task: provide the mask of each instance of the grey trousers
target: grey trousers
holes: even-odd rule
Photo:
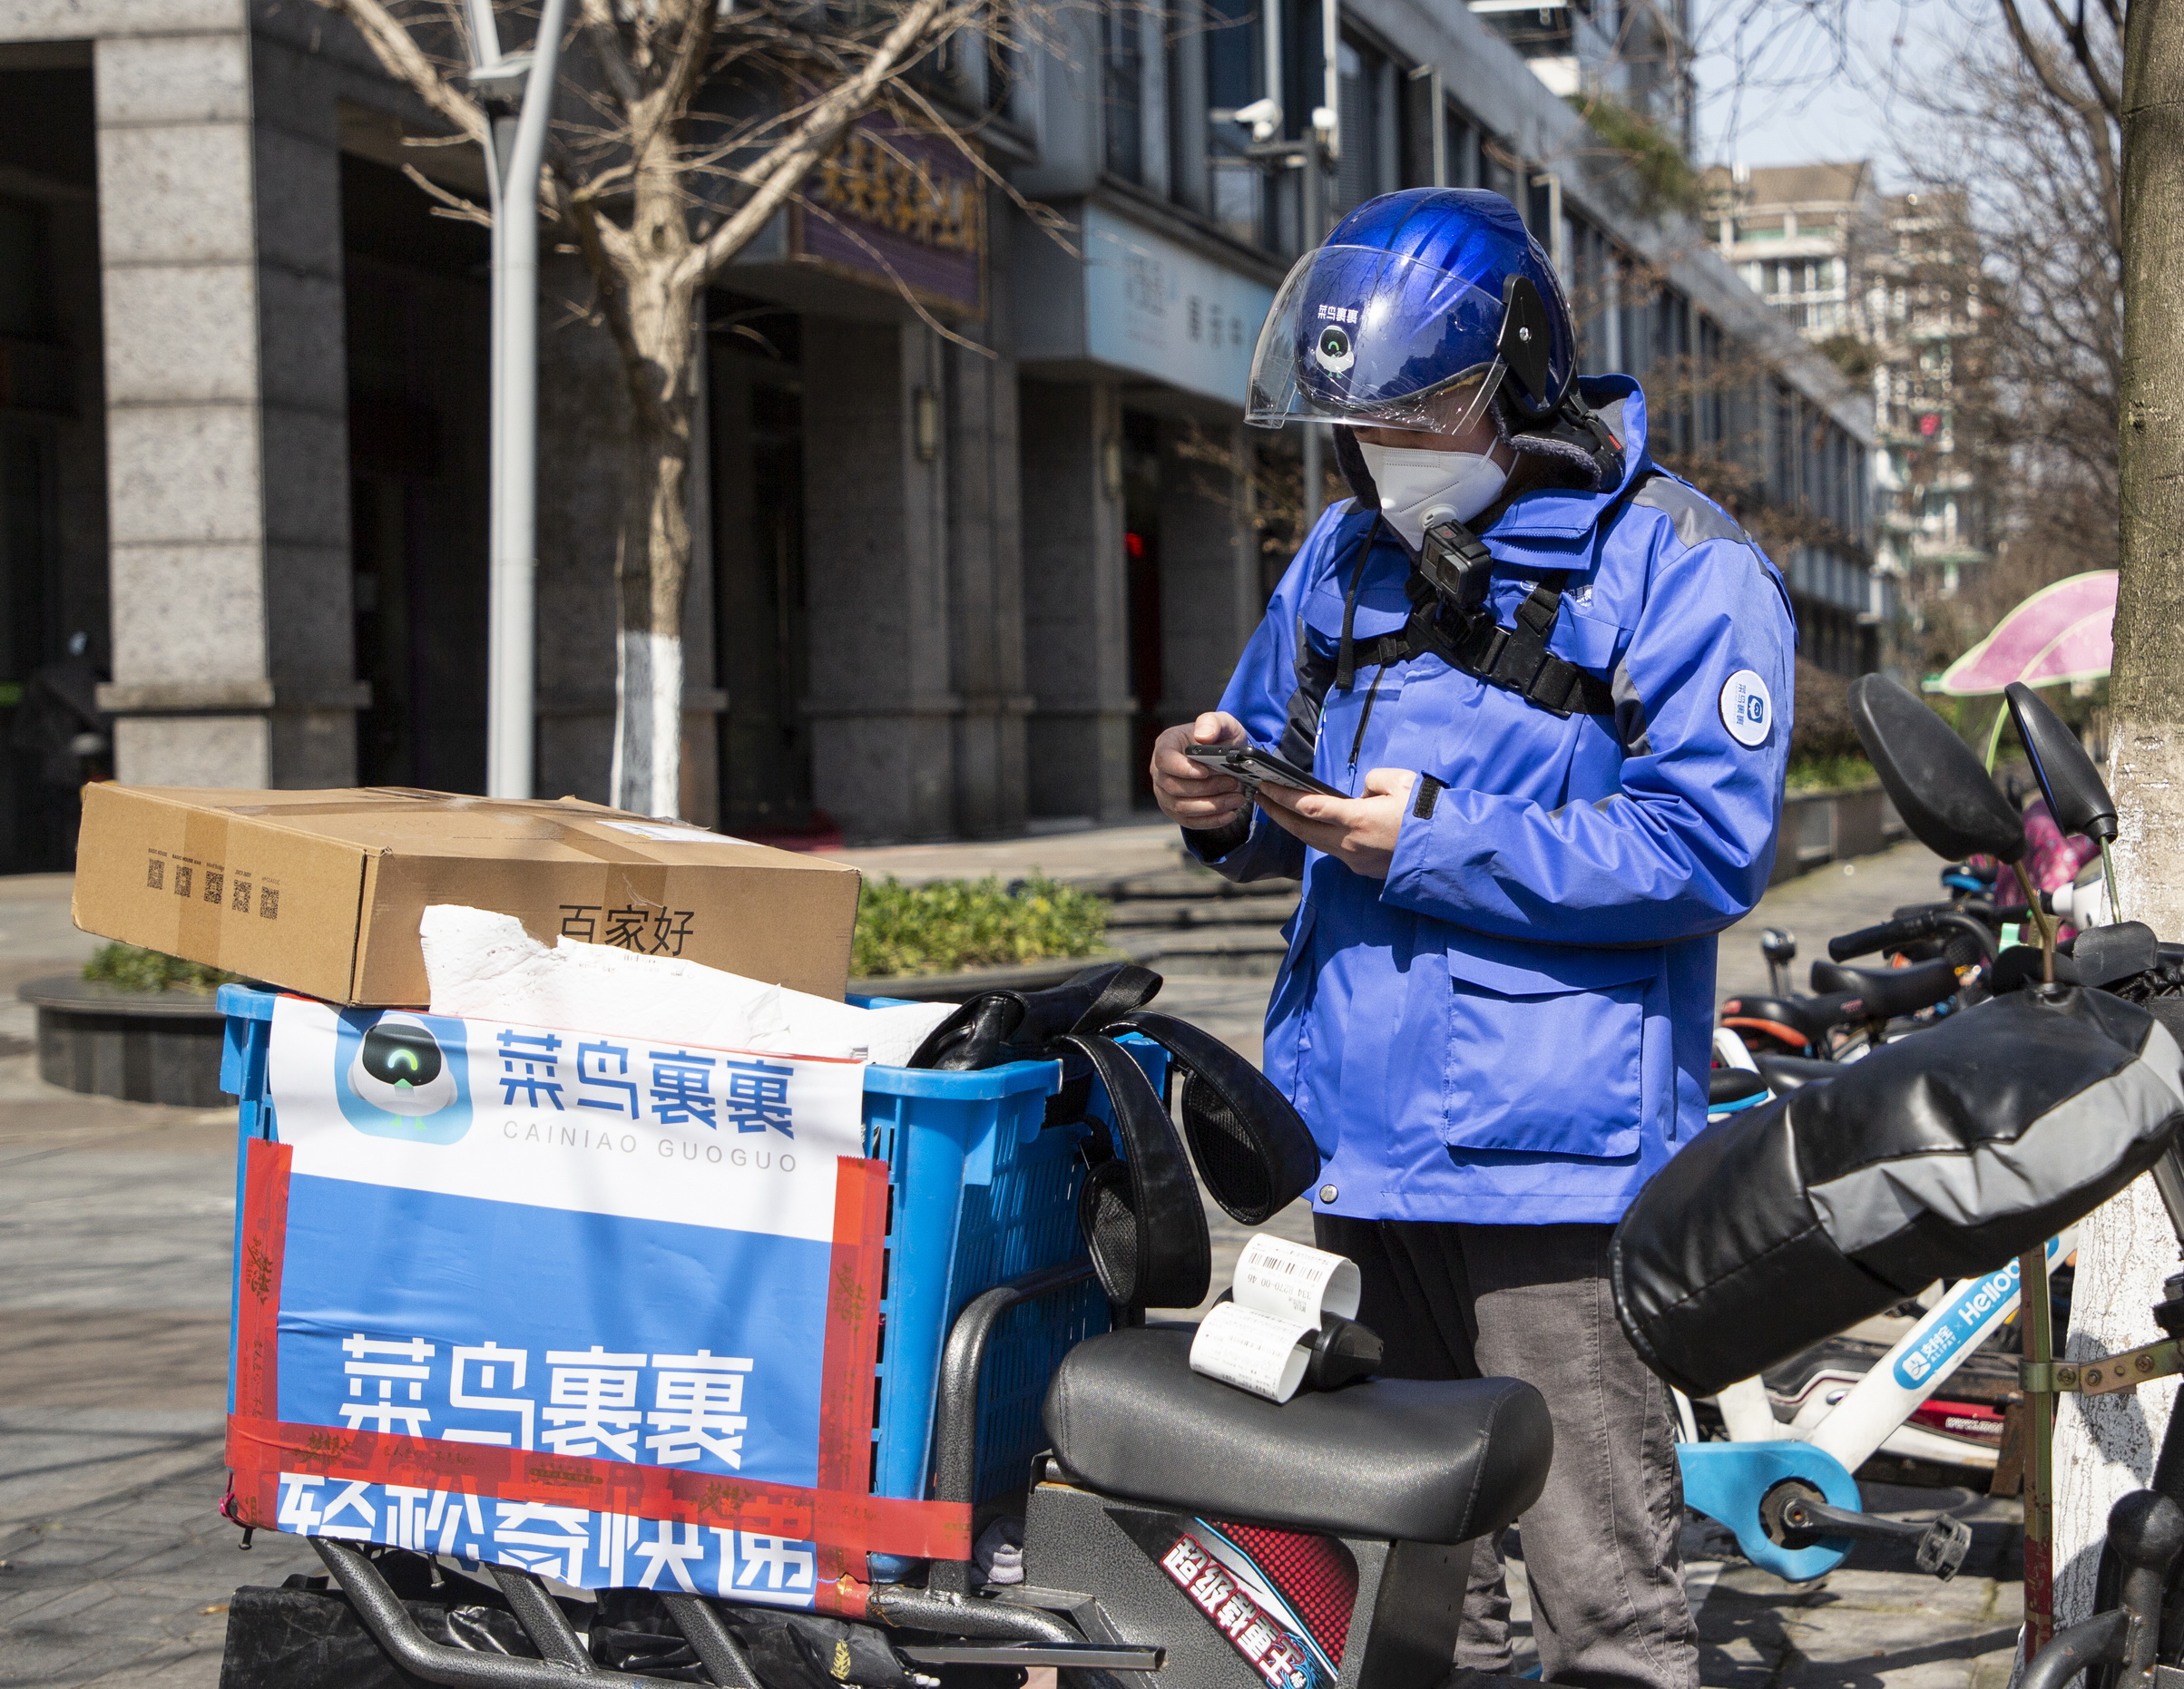
[[[1315,1227],[1320,1246],[1355,1260],[1362,1277],[1361,1319],[1385,1341],[1384,1375],[1431,1379],[1505,1375],[1532,1382],[1547,1401],[1554,1430],[1554,1457],[1543,1495],[1519,1524],[1543,1680],[1593,1689],[1698,1689],[1697,1635],[1684,1591],[1679,1544],[1683,1506],[1669,1389],[1643,1367],[1615,1320],[1605,1264],[1609,1225],[1501,1225],[1356,1220],[1320,1215]],[[1456,1663],[1488,1672],[1507,1670],[1510,1608],[1498,1543],[1476,1542]]]

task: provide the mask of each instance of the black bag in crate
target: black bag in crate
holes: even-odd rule
[[[1118,1306],[1190,1307],[1202,1300],[1210,1282],[1210,1246],[1190,1162],[1218,1204],[1241,1225],[1260,1225],[1309,1186],[1320,1165],[1310,1133],[1287,1100],[1250,1063],[1195,1025],[1142,1008],[1161,990],[1161,976],[1133,963],[1093,967],[1045,991],[987,993],[968,1002],[929,1035],[910,1065],[961,1071],[1017,1059],[1077,1057],[1091,1071],[1049,1106],[1093,1127],[1079,1217],[1104,1291]],[[1188,1157],[1162,1097],[1114,1039],[1136,1031],[1164,1048],[1180,1084],[1180,1098]],[[1109,1096],[1113,1128],[1086,1112],[1094,1075]]]

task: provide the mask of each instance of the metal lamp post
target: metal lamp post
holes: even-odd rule
[[[544,0],[532,53],[504,56],[491,0],[466,0],[475,63],[467,78],[492,112],[488,171],[491,227],[491,371],[487,795],[497,798],[531,796],[534,757],[538,243],[538,188],[568,0]]]

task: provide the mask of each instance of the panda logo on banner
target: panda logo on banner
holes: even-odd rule
[[[1719,698],[1719,714],[1728,731],[1738,744],[1748,748],[1758,747],[1769,735],[1773,715],[1771,697],[1763,679],[1751,669],[1741,669],[1731,675],[1725,683]]]

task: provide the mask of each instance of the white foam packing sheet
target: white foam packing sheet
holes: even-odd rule
[[[435,904],[423,911],[420,933],[433,1013],[650,1039],[711,1048],[825,1057],[865,1056],[877,1064],[905,1066],[924,1040],[958,1005],[921,1002],[870,1010],[769,984],[681,959],[645,955],[562,937],[551,948],[530,936],[514,916],[458,905]]]

